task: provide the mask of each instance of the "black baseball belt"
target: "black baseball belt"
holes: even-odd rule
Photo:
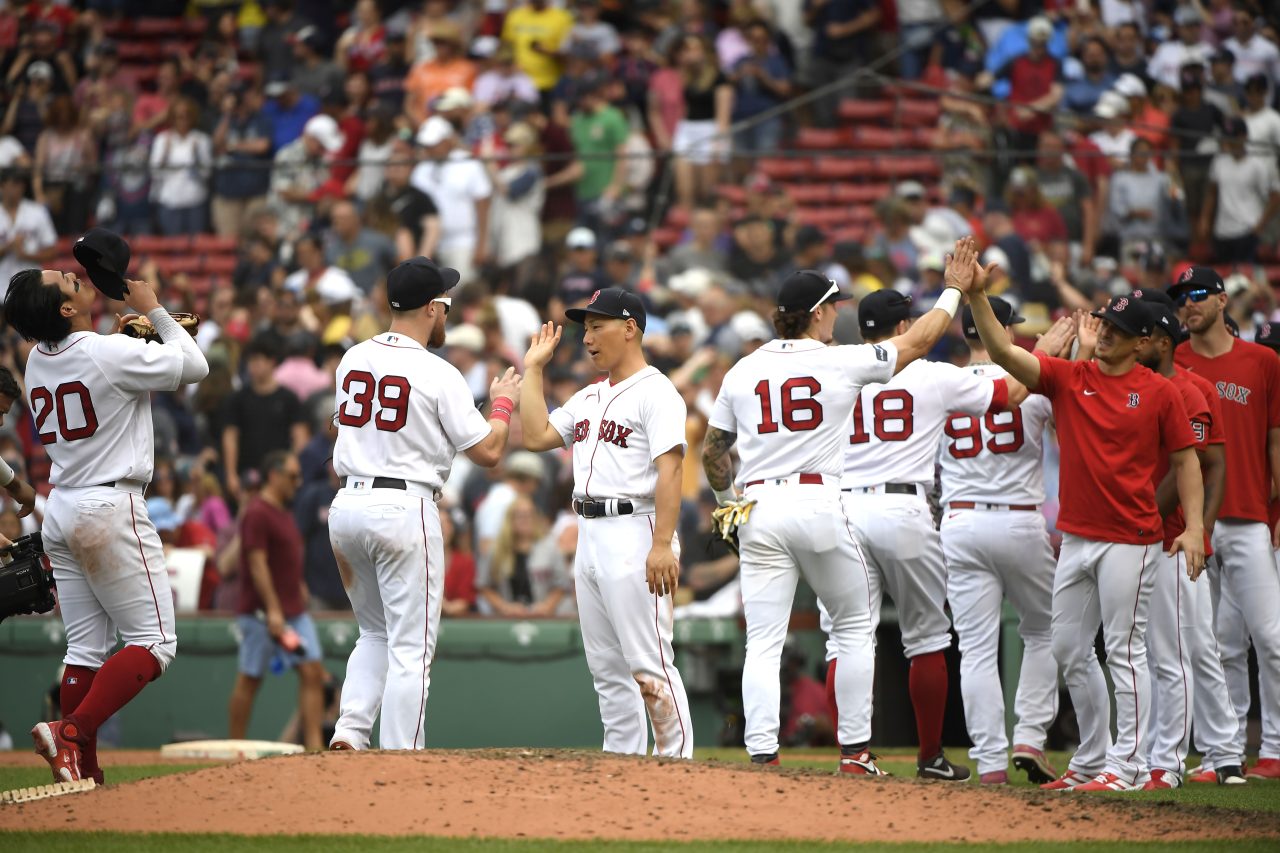
[[[575,499],[572,504],[574,512],[584,518],[590,519],[615,516],[631,515],[635,510],[632,501],[628,499],[614,499],[596,500],[592,499],[580,500]]]

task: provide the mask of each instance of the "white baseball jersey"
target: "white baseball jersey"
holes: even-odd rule
[[[844,456],[844,476],[840,485],[845,489],[876,486],[888,483],[929,484],[933,482],[938,443],[950,411],[984,415],[992,404],[996,383],[950,364],[920,360],[910,364],[886,383],[869,385],[863,388],[853,413],[852,426]]]
[[[657,470],[652,461],[674,448],[686,446],[685,426],[687,411],[684,401],[669,379],[650,365],[615,385],[604,379],[577,392],[561,407],[550,413],[550,424],[559,432],[566,447],[572,450],[575,497],[595,499],[621,498],[653,501],[657,484]]]
[[[942,466],[942,502],[961,501],[1019,505],[1044,504],[1044,429],[1053,418],[1053,404],[1042,394],[1032,394],[1011,412],[993,412],[980,416],[955,411],[948,420],[939,455]],[[1004,368],[991,364],[976,364],[966,368],[976,375],[996,380],[1006,375]]]
[[[333,456],[334,471],[340,476],[397,478],[438,488],[447,480],[455,455],[485,439],[492,430],[486,418],[477,410],[466,382],[456,367],[405,336],[386,332],[352,347],[342,358],[336,374],[338,435]]]
[[[830,347],[812,339],[772,340],[738,361],[725,376],[708,423],[714,428],[737,434],[740,465],[737,481],[740,488],[744,483],[799,474],[819,474],[834,481],[840,477],[849,416],[864,384],[891,380],[899,354],[891,343]]]
[[[183,351],[175,346],[152,344],[122,335],[101,335],[91,332],[75,332],[56,345],[39,344],[31,351],[26,368],[27,396],[38,436],[52,462],[50,482],[56,487],[82,487],[108,484],[124,479],[150,482],[154,464],[154,436],[149,392],[177,390],[183,368]]]

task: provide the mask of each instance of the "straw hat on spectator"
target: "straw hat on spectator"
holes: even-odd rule
[[[1051,38],[1053,31],[1053,26],[1051,21],[1046,16],[1038,15],[1030,19],[1027,26],[1027,38],[1031,41],[1042,42],[1046,42]]]
[[[537,142],[538,136],[532,127],[526,123],[520,122],[509,127],[503,136],[504,141],[513,149],[525,151]]]
[[[449,42],[459,46],[465,42],[461,27],[453,21],[448,19],[444,19],[431,23],[427,29],[426,34],[429,40],[433,42]]]
[[[1099,99],[1094,109],[1094,115],[1103,119],[1112,119],[1127,116],[1130,111],[1129,103],[1126,97],[1114,91],[1110,91],[1103,94]]]

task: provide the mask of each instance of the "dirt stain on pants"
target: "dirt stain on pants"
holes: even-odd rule
[[[674,699],[664,682],[654,676],[643,673],[632,673],[640,689],[653,728],[655,741],[655,754],[666,754],[669,745],[673,745],[682,735],[679,717]]]

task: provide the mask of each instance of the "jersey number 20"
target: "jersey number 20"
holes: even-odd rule
[[[342,390],[350,396],[338,412],[338,423],[345,426],[362,427],[372,420],[379,431],[397,432],[406,425],[408,412],[410,387],[407,378],[400,376],[385,376],[379,381],[366,371],[350,371],[343,379]],[[378,410],[375,417],[373,402],[376,394]]]
[[[818,427],[823,421],[823,408],[815,397],[822,387],[817,379],[812,377],[793,377],[781,383],[779,406],[782,424],[790,432],[810,431]],[[771,388],[768,380],[762,380],[754,387],[754,393],[759,397],[761,408],[761,421],[758,427],[758,435],[777,433],[780,425],[774,418]],[[808,396],[796,397],[796,391],[806,391]]]
[[[99,425],[88,388],[79,380],[58,385],[51,393],[47,387],[41,386],[30,388],[30,396],[37,432],[42,445],[54,444],[60,435],[64,441],[72,442],[93,436]],[[84,423],[76,427],[69,426],[68,409],[79,405]],[[46,432],[44,428],[50,416],[56,412],[57,430],[50,429]],[[71,400],[76,401],[69,406]]]

